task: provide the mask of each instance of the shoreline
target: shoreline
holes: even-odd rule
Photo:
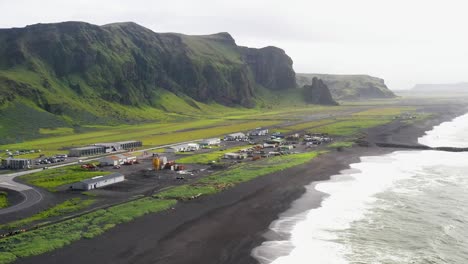
[[[224,192],[177,205],[175,209],[156,214],[147,215],[125,224],[120,225],[93,239],[78,241],[61,249],[38,256],[18,260],[16,263],[131,263],[258,263],[250,256],[251,250],[265,241],[264,235],[271,223],[305,192],[305,186],[315,181],[328,180],[330,176],[338,174],[341,170],[349,168],[349,164],[359,162],[360,156],[370,156],[390,153],[397,149],[358,146],[339,152],[334,150],[320,156],[306,164],[246,182]],[[439,109],[440,116],[416,125],[403,125],[396,122],[367,130],[367,140],[372,142],[385,140],[412,143],[426,131],[444,121],[449,121],[462,112],[444,109]],[[317,192],[313,203],[307,210],[320,206],[324,194]]]

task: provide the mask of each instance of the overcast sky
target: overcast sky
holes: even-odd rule
[[[0,28],[23,27],[30,24],[66,21],[84,21],[100,25],[115,22],[132,21],[149,28],[156,32],[178,32],[188,34],[207,34],[219,32],[229,32],[236,40],[237,44],[255,47],[273,45],[284,49],[293,59],[296,72],[357,74],[368,74],[384,78],[391,89],[409,89],[416,83],[440,83],[468,81],[468,1],[456,0],[435,1],[431,0],[271,0],[174,0],[167,1],[127,0],[0,0],[1,13]]]

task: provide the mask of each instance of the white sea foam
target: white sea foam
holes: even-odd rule
[[[464,167],[468,158],[468,153],[456,153],[432,151],[398,151],[387,155],[371,157],[362,157],[360,163],[350,164],[351,170],[342,171],[339,175],[332,176],[330,181],[317,182],[307,186],[307,192],[299,199],[293,203],[291,209],[281,215],[279,219],[271,224],[270,229],[281,236],[284,240],[271,240],[264,243],[252,251],[252,255],[261,263],[287,264],[314,263],[349,263],[355,261],[359,263],[404,263],[415,257],[406,252],[401,254],[394,254],[376,250],[368,256],[361,252],[359,256],[353,257],[353,248],[359,251],[360,245],[354,244],[359,242],[341,234],[348,232],[354,222],[365,221],[368,226],[376,225],[377,230],[386,224],[378,223],[373,223],[374,219],[368,215],[377,208],[382,211],[390,211],[396,208],[405,208],[406,204],[398,199],[390,201],[380,201],[379,195],[390,190],[395,195],[402,195],[409,197],[418,195],[430,188],[436,188],[457,182],[461,172],[468,171],[468,167]],[[468,147],[468,143],[462,139],[464,135],[461,131],[468,132],[468,114],[456,119],[451,123],[446,123],[434,128],[434,132],[430,132],[419,142],[432,146],[458,146],[464,142]],[[297,213],[297,208],[304,208],[304,204],[310,201],[315,190],[328,194],[323,200],[320,207],[301,213]],[[446,232],[453,229],[451,225],[441,228]],[[447,177],[430,177],[430,175],[443,175]]]
[[[426,135],[418,139],[418,143],[433,147],[468,147],[468,137],[465,135],[468,131],[468,114],[466,114],[453,119],[452,121],[446,122],[434,127],[432,130],[426,132]]]

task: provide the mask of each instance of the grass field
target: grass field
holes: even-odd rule
[[[2,145],[0,148],[12,150],[19,149],[41,149],[43,155],[51,155],[63,152],[62,148],[76,147],[94,143],[119,141],[128,140],[142,140],[144,146],[149,147],[199,139],[220,136],[230,133],[235,132],[253,129],[259,126],[271,126],[279,123],[279,121],[270,120],[264,121],[246,121],[234,120],[212,119],[207,119],[188,122],[164,123],[156,123],[133,126],[124,125],[116,127],[88,127],[93,131],[76,134],[72,134],[38,139],[16,144]],[[21,157],[35,158],[39,154],[30,154],[28,155],[22,155]]]
[[[337,141],[339,142],[335,142],[329,145],[328,144],[328,148],[348,148],[353,146],[354,144],[354,142],[350,141]]]
[[[215,150],[209,153],[195,154],[185,157],[178,159],[177,160],[178,163],[193,164],[197,163],[200,164],[208,164],[214,162],[212,161],[218,162],[222,158],[225,153],[236,152],[239,150],[244,149],[250,147],[247,145],[243,145],[223,150]]]
[[[306,152],[308,153],[295,154],[284,156],[279,156],[257,161],[254,163],[240,164],[228,170],[213,174],[213,175],[202,179],[192,184],[175,187],[155,195],[157,198],[168,199],[187,200],[193,196],[202,195],[207,195],[215,193],[231,187],[242,182],[248,181],[252,179],[299,165],[307,162],[316,157],[320,153],[314,152]]]
[[[73,198],[36,214],[30,217],[8,223],[6,224],[0,225],[0,229],[7,230],[15,230],[35,222],[42,221],[49,218],[53,217],[62,216],[84,209],[90,206],[94,201],[93,199],[89,199]]]
[[[390,122],[392,120],[386,119],[349,119],[347,120],[341,120],[331,124],[311,129],[310,132],[317,133],[326,133],[335,136],[350,136],[358,133],[365,129],[385,124]]]
[[[103,176],[111,173],[110,172],[92,171],[84,169],[79,166],[67,166],[48,170],[44,170],[36,173],[20,176],[21,179],[25,181],[29,184],[44,188],[52,192],[56,191],[57,187],[67,184],[74,183],[86,179],[98,176]]]
[[[8,197],[6,192],[2,191],[0,191],[0,208],[4,208],[8,206]]]
[[[79,239],[89,239],[99,235],[118,224],[125,223],[146,214],[167,210],[177,202],[174,200],[163,200],[151,198],[145,198],[115,206],[107,209],[103,209],[62,222],[6,238],[0,240],[0,264],[9,263],[14,261],[19,258],[37,255],[63,247]]]

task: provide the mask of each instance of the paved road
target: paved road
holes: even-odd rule
[[[24,200],[20,203],[10,207],[5,208],[0,210],[0,215],[6,214],[19,211],[30,207],[40,202],[43,198],[42,194],[38,191],[32,188],[25,190],[19,192],[24,196]],[[3,184],[2,187],[4,187]]]

